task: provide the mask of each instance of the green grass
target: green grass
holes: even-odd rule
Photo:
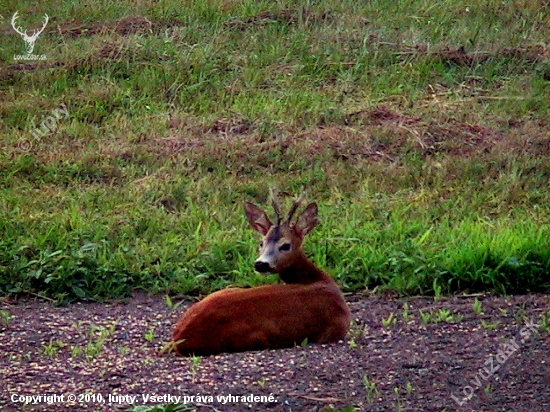
[[[550,111],[550,62],[546,59],[550,20],[548,7],[528,3],[427,1],[393,2],[320,1],[316,2],[178,2],[166,0],[153,4],[124,2],[42,3],[38,9],[29,2],[5,1],[0,7],[6,34],[0,42],[0,134],[0,294],[35,293],[58,300],[111,298],[129,295],[135,289],[166,294],[207,292],[229,285],[256,285],[272,281],[253,272],[258,240],[245,224],[242,201],[265,202],[271,186],[296,194],[306,188],[309,199],[319,202],[322,224],[306,243],[307,252],[347,290],[389,288],[408,295],[482,291],[517,293],[549,289],[550,249],[547,128]],[[24,53],[24,41],[10,29],[9,20],[18,9],[21,27],[37,27],[47,12],[51,22],[39,38],[34,53],[47,55],[47,61],[14,64],[13,55]],[[37,139],[30,133],[64,103],[69,118],[57,120],[55,131]]]

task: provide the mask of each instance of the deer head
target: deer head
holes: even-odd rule
[[[289,267],[303,260],[304,256],[302,248],[302,244],[305,237],[318,223],[318,208],[316,203],[310,203],[299,216],[293,224],[292,220],[296,212],[303,203],[302,197],[294,201],[286,218],[282,218],[280,205],[272,193],[272,202],[278,222],[273,223],[265,211],[249,201],[245,203],[245,212],[251,226],[263,236],[260,247],[260,255],[255,263],[255,269],[261,273],[280,273]]]
[[[11,23],[13,28],[17,33],[21,35],[23,39],[26,43],[26,50],[27,54],[32,54],[35,46],[35,43],[38,37],[45,28],[49,20],[48,14],[45,14],[45,20],[43,25],[41,29],[34,31],[32,35],[29,36],[26,31],[22,31],[22,29],[16,26],[16,21],[18,17],[18,12],[16,11],[12,18]]]

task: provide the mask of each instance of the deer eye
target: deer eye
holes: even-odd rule
[[[289,243],[285,243],[279,247],[279,250],[282,251],[289,251],[291,247],[291,244]]]

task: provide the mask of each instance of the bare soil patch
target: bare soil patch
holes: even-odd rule
[[[214,396],[214,402],[194,402],[197,411],[233,411],[256,410],[291,411],[323,411],[330,407],[340,410],[349,405],[365,411],[510,411],[550,411],[550,338],[545,324],[525,329],[526,322],[543,323],[549,313],[550,295],[504,296],[480,296],[483,314],[473,310],[474,298],[452,297],[436,301],[428,298],[412,298],[406,300],[355,294],[347,296],[355,322],[345,342],[331,345],[299,347],[283,350],[227,354],[203,358],[198,362],[191,359],[159,354],[159,350],[171,336],[173,325],[188,303],[172,312],[163,298],[138,295],[128,302],[100,303],[77,303],[62,307],[31,299],[0,303],[0,310],[9,313],[8,320],[0,324],[0,408],[6,411],[22,410],[22,405],[10,399],[11,395],[76,394],[133,395],[145,394],[198,395]],[[46,411],[92,410],[99,411],[128,410],[130,404],[73,403],[32,405],[29,410]],[[215,395],[274,395],[276,401],[269,403],[241,403],[223,404],[215,401]],[[503,358],[499,351],[514,342],[517,348]],[[444,311],[453,315],[445,321],[436,321]],[[469,392],[474,396],[468,400],[464,399]]]
[[[443,62],[462,66],[473,67],[490,59],[499,58],[513,58],[528,62],[546,61],[549,55],[548,48],[543,45],[534,46],[510,48],[504,48],[500,50],[492,51],[486,51],[468,52],[464,46],[458,47],[459,48],[447,46],[433,55]]]
[[[371,34],[370,38],[370,42],[381,47],[388,48],[398,55],[404,58],[422,58],[429,57],[446,64],[459,66],[472,67],[497,59],[514,59],[525,63],[546,62],[550,56],[549,49],[546,45],[531,45],[523,47],[509,47],[499,48],[492,50],[470,51],[465,46],[443,45],[436,47],[430,47],[425,44],[404,45],[397,43],[385,41],[382,37],[376,34]]]
[[[252,27],[259,26],[263,26],[270,23],[277,23],[283,25],[293,25],[300,22],[315,24],[320,23],[324,23],[332,19],[332,15],[328,12],[313,12],[305,8],[301,8],[297,10],[287,10],[285,9],[274,12],[265,11],[250,17],[242,19],[232,19],[225,23],[226,26],[232,29],[245,30]]]
[[[56,32],[63,35],[69,35],[73,37],[84,37],[107,33],[115,33],[123,36],[127,36],[137,34],[145,34],[150,32],[154,26],[153,23],[146,18],[141,16],[129,16],[118,20],[109,22],[101,22],[93,24],[86,24],[76,20],[67,21],[60,24],[56,27]]]
[[[235,170],[236,164],[248,170],[244,165],[253,165],[259,169],[270,168],[279,163],[278,159],[289,155],[308,164],[320,159],[326,164],[344,161],[352,164],[385,163],[401,164],[410,155],[453,159],[457,157],[483,159],[488,155],[501,156],[543,156],[550,153],[550,141],[547,135],[547,125],[535,119],[510,119],[497,122],[479,122],[474,119],[457,119],[449,115],[419,117],[406,110],[385,105],[352,113],[344,119],[344,124],[332,124],[305,129],[290,125],[278,125],[269,133],[263,132],[261,126],[244,117],[220,118],[204,124],[198,124],[195,119],[180,116],[176,113],[166,117],[168,133],[161,135],[152,133],[143,135],[137,145],[123,136],[104,141],[91,152],[82,147],[85,142],[61,138],[56,143],[56,152],[52,152],[50,144],[34,144],[28,153],[42,163],[55,163],[68,158],[88,164],[88,169],[96,167],[102,169],[101,174],[109,179],[120,177],[115,166],[102,164],[104,159],[120,159],[125,162],[142,157],[155,157],[160,163],[168,158],[187,163],[190,169],[197,164],[224,165],[234,173],[241,173],[240,169]],[[12,146],[14,156],[19,153]],[[6,145],[4,149],[9,152],[11,148]]]

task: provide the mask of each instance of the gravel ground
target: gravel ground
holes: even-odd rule
[[[474,297],[454,297],[437,300],[422,298],[399,299],[355,294],[347,296],[355,322],[345,342],[280,350],[231,354],[200,358],[183,358],[168,354],[161,355],[160,350],[171,335],[176,319],[191,302],[187,301],[175,310],[169,308],[163,297],[138,295],[126,302],[100,303],[77,303],[61,307],[39,300],[0,301],[0,407],[2,411],[26,410],[49,411],[112,411],[131,410],[137,405],[167,404],[186,397],[192,411],[343,411],[351,405],[359,411],[512,411],[523,412],[550,411],[550,329],[545,322],[550,315],[550,295],[505,296],[479,296],[482,313],[474,311]],[[24,396],[34,396],[35,404],[23,406]],[[69,395],[75,395],[77,400],[69,400]]]

